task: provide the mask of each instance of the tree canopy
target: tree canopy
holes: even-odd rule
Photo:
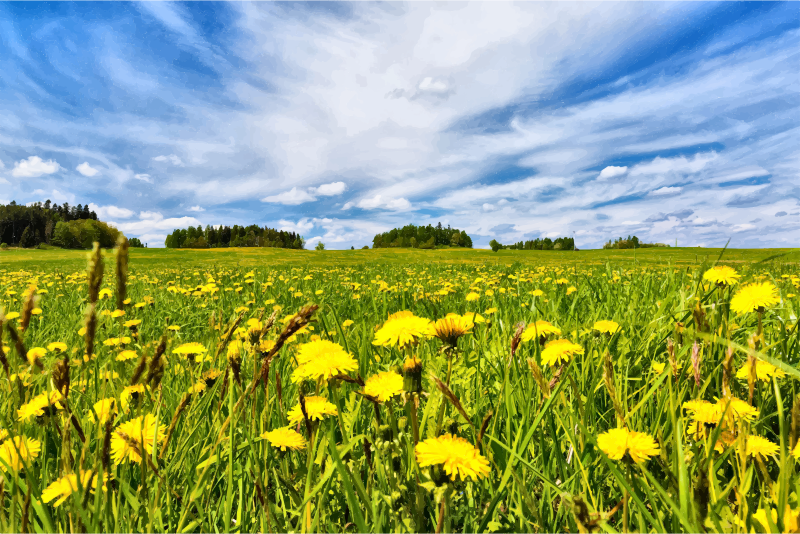
[[[297,233],[263,227],[257,225],[243,226],[236,225],[232,227],[226,226],[214,226],[208,225],[204,228],[198,224],[197,228],[190,226],[186,229],[176,229],[165,239],[165,246],[169,248],[206,248],[229,247],[268,247],[298,249],[304,249],[305,240]]]
[[[26,206],[20,205],[13,201],[6,205],[0,204],[0,243],[28,248],[35,247],[42,243],[67,248],[91,248],[93,241],[98,241],[104,247],[112,247],[119,234],[118,230],[97,219],[97,214],[89,209],[88,204],[84,205],[70,206],[67,202],[60,205],[48,201],[38,202]]]
[[[388,248],[392,247],[430,249],[438,247],[459,247],[472,248],[472,240],[465,231],[452,228],[448,225],[445,229],[440,222],[437,226],[418,226],[411,224],[376,235],[373,239],[373,248]]]

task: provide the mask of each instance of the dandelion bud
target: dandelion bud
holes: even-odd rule
[[[240,378],[242,358],[239,343],[235,343],[228,346],[227,353],[228,362],[233,373],[235,381],[241,386],[241,376]]]
[[[734,352],[734,347],[729,347],[727,351],[726,356],[723,361],[723,371],[722,388],[723,398],[731,397],[730,382],[732,375],[732,363]]]
[[[669,337],[667,340],[667,345],[668,359],[670,366],[672,370],[673,376],[677,376],[678,372],[677,361],[676,361],[674,341]]]
[[[56,363],[52,373],[52,377],[55,388],[65,399],[68,398],[70,382],[70,372],[69,361],[66,353],[63,358]]]
[[[120,234],[117,241],[116,256],[116,309],[123,310],[125,305],[127,286],[128,260],[128,239],[122,234]]]
[[[420,359],[416,357],[409,357],[404,363],[403,367],[404,385],[405,391],[409,393],[416,393],[418,394],[422,392],[422,363]]]
[[[39,299],[39,297],[35,294],[36,288],[32,283],[28,290],[26,299],[23,305],[20,321],[20,325],[22,332],[26,331],[29,325],[32,313]]]
[[[701,347],[696,340],[693,343],[692,348],[691,361],[692,361],[694,377],[696,385],[699,388],[701,385],[702,381],[700,373],[700,357]]]
[[[791,427],[790,446],[793,451],[798,441],[798,432],[800,432],[800,394],[795,399],[791,412],[792,421]]]
[[[98,299],[100,288],[102,282],[104,265],[103,263],[101,250],[98,242],[94,242],[92,251],[89,254],[89,258],[87,270],[88,290],[88,300],[90,304],[94,304]]]

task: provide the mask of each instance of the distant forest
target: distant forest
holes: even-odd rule
[[[612,242],[611,240],[604,244],[603,249],[632,249],[641,248],[664,247],[669,247],[669,245],[661,243],[642,243],[637,236],[633,236],[629,235],[626,239],[621,237],[618,238]]]
[[[384,233],[376,235],[373,239],[373,248],[388,248],[392,247],[405,248],[431,249],[439,247],[458,247],[473,248],[472,239],[464,231],[452,228],[448,225],[445,229],[440,222],[437,226],[417,226],[410,224],[401,228],[396,228]]]
[[[503,245],[493,239],[489,244],[493,251],[503,249],[526,250],[575,250],[574,238],[568,237],[560,237],[554,240],[547,238],[541,239],[538,238],[533,240],[523,241],[509,245]]]
[[[263,227],[257,225],[243,226],[236,225],[232,227],[224,226],[215,227],[208,225],[204,229],[199,224],[196,228],[191,226],[186,229],[176,229],[165,239],[165,247],[170,248],[207,248],[230,247],[265,247],[299,249],[304,249],[305,239],[297,233]]]
[[[48,200],[44,203],[38,202],[28,206],[16,204],[15,200],[6,205],[0,204],[0,244],[7,246],[18,246],[30,249],[44,244],[67,248],[91,248],[93,241],[98,241],[102,247],[112,247],[116,241],[119,231],[103,222],[97,220],[97,214],[86,205],[71,206],[67,203],[59,205]]]

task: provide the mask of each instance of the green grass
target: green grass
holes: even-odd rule
[[[581,265],[610,262],[623,265],[635,263],[689,265],[716,260],[723,248],[670,248],[627,250],[533,251],[502,250],[495,253],[487,249],[451,249],[429,250],[407,249],[329,250],[324,251],[258,248],[183,249],[130,249],[131,261],[140,267],[166,268],[203,266],[211,264],[222,266],[293,265],[301,264],[313,266],[336,265],[348,266],[364,264],[466,263],[476,265],[488,265],[519,262],[524,265],[545,263],[566,265],[571,264]],[[58,249],[46,250],[9,248],[0,252],[0,265],[27,267],[36,266],[52,269],[81,269],[85,261],[87,251]],[[744,265],[766,260],[775,263],[800,262],[800,249],[728,249],[724,254],[726,263]]]
[[[22,318],[7,321],[2,331],[11,373],[29,374],[21,387],[0,371],[0,429],[38,441],[42,451],[18,473],[4,465],[0,531],[62,531],[299,532],[514,531],[729,531],[770,528],[753,520],[758,509],[777,509],[775,530],[789,528],[798,508],[799,475],[792,453],[800,426],[800,404],[795,410],[800,342],[798,335],[798,250],[725,250],[721,261],[743,275],[735,289],[702,286],[702,274],[720,257],[721,249],[659,249],[565,252],[438,250],[299,251],[251,248],[207,250],[131,249],[125,316],[114,320],[116,286],[113,255],[107,255],[103,285],[111,296],[97,301],[96,358],[83,361],[86,339],[79,334],[88,308],[85,250],[0,250],[0,309],[22,313],[26,288],[37,286],[39,313],[24,333],[18,329]],[[114,417],[115,429],[138,416],[154,414],[164,430],[176,420],[168,445],[156,442],[148,463],[110,462],[106,492],[79,488],[60,505],[44,501],[42,492],[59,478],[82,469],[102,469],[104,428],[88,419],[95,401],[122,396],[141,357],[149,366],[161,336],[167,333],[164,379]],[[291,382],[297,350],[314,335],[339,343],[357,361],[351,380],[398,369],[410,354],[422,359],[424,392],[416,409],[399,397],[375,407],[353,381]],[[689,400],[722,397],[727,346],[734,347],[733,374],[753,355],[785,371],[782,378],[754,383],[752,405],[760,412],[751,422],[733,421],[725,428],[703,427],[701,437],[687,432],[692,419],[682,405]],[[373,345],[375,329],[401,309],[435,321],[449,313],[479,312],[486,320],[460,339],[451,361],[438,338],[425,339],[409,350]],[[464,438],[489,461],[489,474],[474,481],[450,480],[437,469],[419,467],[413,450],[416,427],[422,441],[449,431]],[[82,443],[65,410],[20,422],[16,409],[54,387],[53,372],[60,357],[51,351],[43,359],[41,372],[29,364],[10,339],[10,328],[20,333],[23,351],[57,341],[66,342],[71,386],[67,404],[87,437]],[[284,346],[269,365],[268,381],[247,392],[264,361],[261,351],[247,349],[247,320],[267,317],[277,308],[277,322],[262,338],[275,340],[286,324],[282,320],[310,302],[319,305],[309,330]],[[311,426],[295,427],[309,441],[305,451],[281,453],[259,436],[284,425],[301,392],[328,397],[340,413]],[[523,342],[512,357],[512,339],[518,322],[529,323],[547,319],[584,350],[560,368],[543,366],[538,338]],[[597,445],[597,436],[621,425],[654,437],[661,452],[640,464],[610,459]],[[774,282],[782,299],[763,313],[734,314],[728,303],[738,287],[757,280]],[[243,344],[241,386],[233,380],[223,336],[242,315],[230,342]],[[764,436],[778,448],[776,455],[757,458],[745,454],[748,435]],[[172,351],[186,342],[198,342],[208,349],[209,360],[195,365]],[[212,369],[222,374],[202,392],[192,394],[184,410],[177,410],[187,391]],[[617,321],[622,330],[614,336],[593,332],[592,325],[602,319]],[[431,375],[445,381],[452,364],[450,386],[459,406],[442,395]],[[732,378],[732,395],[749,402],[749,381]],[[691,351],[695,340],[701,348],[696,381]],[[143,320],[135,337],[123,323],[134,318]],[[106,346],[103,340],[131,336],[126,346]],[[116,361],[121,348],[136,351],[137,359]],[[674,343],[675,375],[669,364],[668,343]],[[761,328],[763,336],[748,353],[749,340]],[[736,439],[716,453],[715,440]],[[667,364],[663,373],[653,370],[653,363]]]

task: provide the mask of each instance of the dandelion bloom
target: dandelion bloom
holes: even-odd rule
[[[403,377],[395,372],[390,371],[388,372],[382,372],[372,376],[366,381],[363,392],[366,395],[376,398],[381,402],[385,402],[395,396],[403,392],[404,388],[404,381]]]
[[[433,326],[434,336],[438,338],[449,346],[456,346],[458,338],[466,334],[470,333],[474,323],[459,315],[453,314],[449,314],[444,318],[440,319],[435,322]]]
[[[16,473],[23,469],[24,465],[37,458],[41,449],[41,443],[37,440],[22,436],[18,436],[12,439],[4,441],[0,446],[0,470],[5,472],[9,469]]]
[[[572,355],[579,354],[584,354],[584,350],[582,346],[574,343],[566,339],[557,339],[547,343],[541,354],[542,362],[544,366],[555,365],[559,363],[568,361]]]
[[[477,449],[465,439],[449,434],[445,434],[436,438],[430,438],[418,443],[415,448],[416,458],[420,468],[442,464],[445,472],[455,481],[458,476],[463,480],[469,477],[475,480],[479,477],[487,476],[490,472],[489,461],[483,457]]]
[[[540,297],[544,296],[544,292],[543,291],[539,289],[536,289],[531,292],[532,297],[533,296],[536,297]]]
[[[651,367],[655,373],[660,375],[664,371],[665,367],[665,363],[661,362],[657,362],[653,361],[651,365]]]
[[[59,391],[55,390],[50,393],[45,392],[32,398],[29,402],[21,406],[18,410],[18,419],[23,422],[28,420],[35,416],[36,417],[44,415],[46,411],[50,412],[51,407],[57,410],[63,409],[58,402],[63,397]]]
[[[593,329],[599,332],[604,333],[612,334],[620,330],[619,324],[613,321],[609,320],[602,320],[594,323]]]
[[[57,498],[58,500],[54,503],[54,507],[58,507],[66,501],[70,495],[78,490],[78,478],[76,474],[72,473],[62,477],[50,484],[42,493],[42,498],[43,502],[48,503]],[[90,470],[86,471],[81,471],[81,485],[85,490],[91,482],[92,492],[96,489],[99,477]],[[103,490],[107,490],[104,482],[108,480],[108,473],[103,476],[104,483]]]
[[[165,438],[163,427],[159,426],[158,421],[151,413],[126,422],[118,427],[111,436],[111,454],[114,461],[117,466],[127,459],[139,464],[142,459],[140,454],[142,445],[147,455],[152,453],[154,441],[163,442]]]
[[[142,384],[138,384],[125,387],[120,395],[120,403],[123,410],[127,412],[128,408],[132,401],[136,401],[140,395],[144,393],[146,389],[146,386]]]
[[[125,315],[125,311],[123,310],[118,309],[111,312],[111,316],[112,318],[116,318],[121,317]]]
[[[537,337],[541,337],[549,335],[561,335],[561,330],[557,327],[553,326],[549,321],[540,320],[530,324],[525,330],[521,337],[521,341],[530,341]]]
[[[462,315],[463,318],[474,326],[476,324],[481,324],[486,322],[485,318],[479,314],[474,312],[467,312]]]
[[[306,448],[306,441],[303,436],[292,429],[288,427],[284,427],[263,433],[260,437],[267,440],[274,447],[278,448],[282,451],[289,449],[297,451],[302,450]]]
[[[408,311],[402,311],[391,315],[381,328],[376,332],[373,344],[381,346],[397,346],[400,348],[416,343],[421,338],[434,335],[431,322],[427,319],[414,316],[412,312]]]
[[[126,361],[137,358],[138,356],[136,352],[132,350],[123,350],[116,356],[116,361]]]
[[[354,321],[347,319],[340,325],[344,328],[346,328],[354,324]]]
[[[305,398],[305,407],[309,420],[321,420],[326,416],[336,416],[338,413],[336,406],[328,401],[327,399],[321,396],[310,396]],[[304,420],[303,413],[299,402],[288,413],[289,423],[296,424]]]
[[[34,365],[35,363],[46,355],[47,351],[44,347],[32,347],[26,352],[27,359],[30,365]]]
[[[704,272],[703,279],[712,282],[719,286],[730,286],[736,284],[740,275],[732,268],[728,266],[716,266]]]
[[[759,436],[752,435],[747,437],[746,448],[746,454],[753,457],[760,456],[776,456],[779,451],[779,447],[767,439]]]
[[[66,343],[62,342],[53,342],[49,344],[48,343],[47,350],[51,352],[56,352],[58,353],[66,351],[68,347],[67,347]]]
[[[5,320],[11,320],[16,319],[20,317],[20,314],[17,312],[9,312],[9,313],[5,315]]]
[[[601,434],[597,438],[598,447],[611,459],[616,460],[621,460],[627,455],[636,463],[642,462],[655,455],[659,454],[660,448],[657,442],[649,435],[645,433],[630,431],[624,428],[617,428]]]
[[[302,345],[299,349],[297,357],[299,366],[292,375],[292,381],[296,383],[306,379],[319,380],[317,379],[327,380],[337,375],[357,369],[358,365],[352,355],[346,352],[339,344],[325,340],[318,339]]]
[[[477,300],[481,297],[480,296],[479,294],[475,292],[470,292],[470,293],[466,295],[465,299],[469,302]]]
[[[777,288],[770,282],[750,284],[741,288],[731,300],[731,309],[738,314],[741,314],[756,311],[763,311],[764,308],[777,304],[780,300]]]
[[[116,398],[107,398],[99,401],[94,404],[93,409],[88,412],[88,419],[93,422],[95,421],[95,412],[100,419],[100,423],[104,424],[109,418],[113,418],[116,414]]]
[[[791,509],[790,505],[786,504],[785,508],[783,522],[784,520],[784,532],[800,532],[800,511]],[[763,532],[770,533],[777,533],[781,531],[777,530],[772,530],[769,522],[767,518],[767,511],[763,508],[758,510],[752,515],[752,519],[756,520],[762,528]],[[770,507],[770,515],[773,523],[777,526],[778,520],[776,509]]]
[[[786,375],[784,372],[766,361],[756,360],[755,368],[757,379],[768,383],[774,375],[775,378],[782,378]],[[751,363],[748,359],[744,366],[737,371],[736,376],[739,379],[746,380],[749,378],[751,369]]]
[[[719,407],[720,414],[728,403],[728,409],[727,414],[733,422],[752,422],[759,416],[759,410],[755,408],[743,400],[733,397],[724,397],[717,400],[717,404]]]
[[[130,329],[134,329],[141,325],[142,321],[138,319],[133,319],[135,320],[130,320],[123,323],[123,326]]]
[[[187,356],[194,355],[199,355],[207,352],[206,347],[199,343],[195,342],[189,342],[181,345],[177,348],[172,351],[175,354],[179,354]]]

